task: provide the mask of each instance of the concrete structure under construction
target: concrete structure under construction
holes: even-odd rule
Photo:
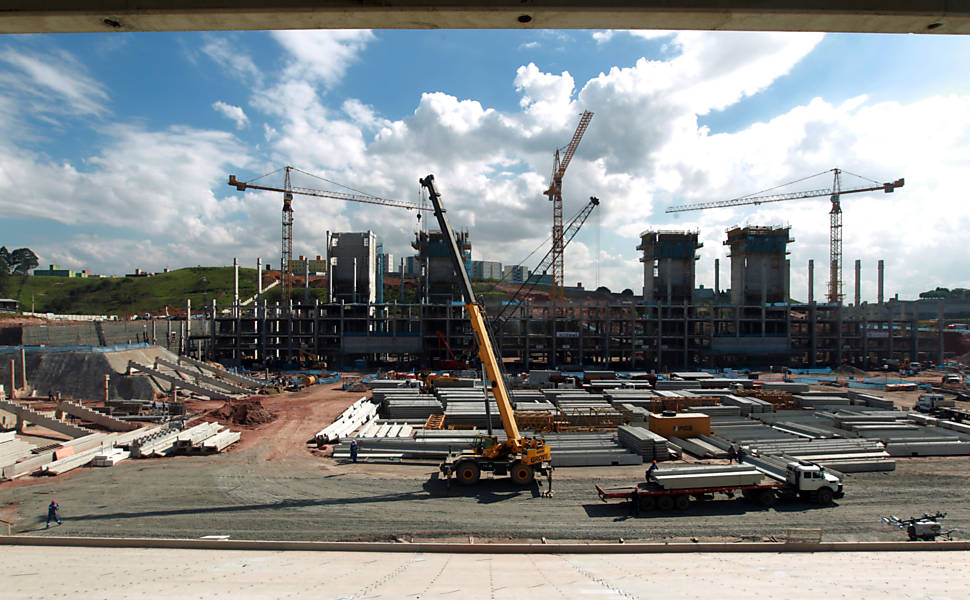
[[[531,271],[526,267],[519,265],[507,265],[503,267],[503,279],[508,283],[523,283],[528,280],[531,275]]]
[[[462,301],[458,275],[454,269],[443,235],[440,231],[418,231],[411,246],[417,251],[422,268],[419,297],[423,298],[428,304],[446,304]],[[471,271],[471,248],[468,231],[456,232],[456,240],[467,272]]]
[[[737,305],[751,304],[758,305],[768,303],[786,303],[789,297],[789,270],[787,258],[787,244],[794,241],[790,236],[790,227],[776,227],[748,226],[729,229],[724,244],[730,248],[731,266],[731,303]]]
[[[377,284],[377,239],[373,231],[353,232],[330,233],[328,241],[328,260],[331,264],[330,268],[332,296],[333,300],[349,303],[375,303],[378,297]]]
[[[680,304],[692,302],[695,285],[695,263],[697,259],[696,250],[704,246],[698,242],[698,232],[680,231],[645,231],[640,234],[641,242],[637,249],[643,253],[640,259],[644,266],[643,300],[648,303],[663,304]]]

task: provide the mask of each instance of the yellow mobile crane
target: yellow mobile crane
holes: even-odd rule
[[[490,471],[497,475],[509,475],[514,483],[524,486],[534,483],[536,475],[551,476],[551,453],[549,447],[542,438],[527,438],[520,435],[514,416],[509,394],[505,384],[499,360],[495,353],[482,308],[477,302],[457,246],[454,235],[434,182],[434,175],[429,175],[418,181],[428,192],[440,229],[447,244],[454,268],[459,277],[466,309],[477,341],[479,357],[483,364],[498,408],[507,439],[500,442],[497,436],[476,436],[472,448],[450,453],[440,467],[441,472],[449,482],[453,474],[463,485],[474,485],[480,480],[482,471]]]

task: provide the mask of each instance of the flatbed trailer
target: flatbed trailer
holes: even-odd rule
[[[640,510],[651,510],[655,508],[663,511],[676,510],[685,510],[689,507],[691,499],[699,501],[713,500],[716,495],[723,495],[730,499],[739,496],[749,500],[760,506],[769,507],[773,505],[778,496],[784,493],[787,486],[783,483],[766,477],[762,483],[751,485],[706,487],[668,490],[656,484],[642,483],[636,486],[604,488],[597,485],[596,490],[601,500],[605,502],[612,499],[636,501]]]

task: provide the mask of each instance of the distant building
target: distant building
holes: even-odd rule
[[[421,273],[421,262],[420,257],[415,255],[416,256],[409,256],[404,258],[404,275],[409,276],[419,276]]]
[[[382,268],[382,272],[386,274],[389,273],[394,272],[397,265],[394,264],[394,257],[392,253],[384,253],[379,256]]]
[[[309,264],[309,270],[312,275],[323,275],[327,273],[327,262],[322,256],[318,255],[314,258],[308,260]],[[307,257],[303,256],[299,256],[299,258],[290,261],[290,269],[293,274],[299,276],[304,274],[306,269],[305,261],[307,261]]]
[[[334,300],[355,303],[373,303],[377,301],[377,242],[376,235],[370,231],[354,232],[332,233],[328,246],[328,258],[331,264],[330,274]]]
[[[143,272],[140,268],[136,268],[134,273],[130,273],[125,275],[125,277],[148,277],[154,275],[154,273]]]
[[[9,312],[19,312],[19,300],[4,298],[0,300],[0,311]]]
[[[472,280],[501,280],[503,277],[503,270],[501,262],[489,261],[479,261],[471,260],[471,269],[469,275]]]
[[[34,276],[51,277],[62,277],[67,278],[76,277],[80,276],[77,272],[69,269],[63,269],[57,265],[51,264],[47,270],[35,269],[33,273]]]
[[[531,275],[531,271],[526,267],[518,265],[508,265],[503,267],[503,279],[508,283],[523,283],[527,281]]]

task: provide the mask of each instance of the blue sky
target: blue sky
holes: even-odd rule
[[[544,197],[555,148],[568,142],[583,110],[596,113],[564,181],[566,216],[576,213],[593,194],[603,205],[567,251],[566,282],[640,290],[643,274],[635,248],[644,229],[691,228],[702,233],[697,283],[713,285],[713,258],[725,260],[724,229],[735,224],[790,224],[795,242],[791,247],[793,296],[804,296],[806,261],[825,264],[828,250],[827,202],[806,201],[673,215],[662,212],[670,204],[731,198],[838,166],[883,182],[905,176],[908,184],[894,196],[860,195],[844,199],[846,276],[855,258],[863,261],[863,297],[875,297],[875,261],[887,260],[887,291],[909,297],[937,285],[970,287],[970,278],[959,250],[970,230],[963,182],[970,151],[970,40],[958,36],[556,31],[390,31],[240,32],[9,36],[0,40],[0,198],[3,208],[2,245],[32,247],[46,263],[110,274],[186,266],[279,261],[279,197],[266,193],[238,193],[224,183],[229,172],[247,180],[289,164],[382,197],[414,200],[419,177],[434,171],[456,227],[470,230],[474,257],[515,264],[548,236],[552,211]],[[408,253],[416,222],[411,213],[307,198],[296,199],[294,254],[324,254],[325,231],[373,230],[397,258]],[[294,183],[323,188],[318,180]]]

